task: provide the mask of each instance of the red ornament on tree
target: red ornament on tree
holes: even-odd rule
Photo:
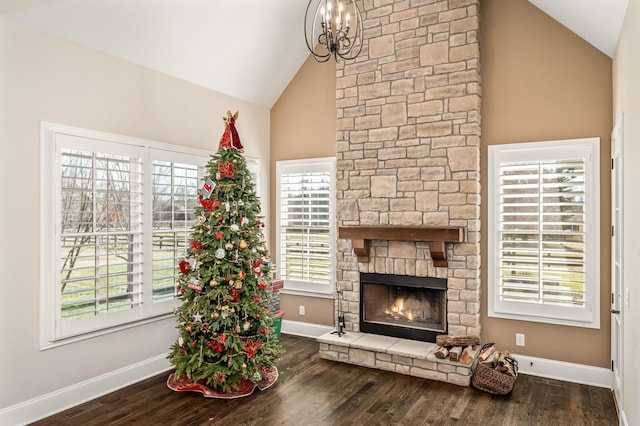
[[[204,198],[200,193],[198,196],[200,203],[204,209],[209,210],[211,210],[213,205],[213,200],[205,199]]]
[[[199,292],[202,291],[203,287],[195,283],[188,283],[187,286],[188,288]]]
[[[234,303],[235,301],[236,303],[240,301],[239,293],[237,289],[236,288],[232,288],[229,292],[229,294],[233,299]]]
[[[219,174],[220,172],[220,177],[221,179],[228,178],[233,178],[234,176],[234,164],[232,163],[227,163],[223,164],[220,164],[218,168]]]
[[[179,263],[179,268],[182,274],[186,275],[187,274],[190,272],[190,264],[188,261],[184,260]]]
[[[249,358],[254,358],[255,356],[255,352],[261,348],[262,348],[262,343],[260,342],[256,342],[254,343],[250,338],[245,344],[245,352]]]

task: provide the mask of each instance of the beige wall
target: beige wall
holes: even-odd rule
[[[628,296],[628,304],[624,302],[622,308],[622,314],[624,330],[623,369],[623,398],[621,410],[624,414],[628,425],[640,424],[640,334],[640,280],[640,240],[636,237],[640,236],[640,224],[636,219],[640,210],[640,198],[638,188],[640,177],[640,143],[640,79],[638,78],[640,66],[640,2],[631,0],[629,4],[613,63],[614,115],[616,122],[624,115],[623,123],[623,163],[624,173],[623,202],[624,228],[623,233],[623,288],[629,292],[623,291],[623,300]]]
[[[91,382],[92,389],[100,389],[100,375],[109,375],[109,386],[124,386],[126,382],[117,383],[124,375],[127,382],[135,381],[142,377],[126,376],[153,358],[166,369],[170,366],[165,356],[176,337],[174,317],[44,351],[39,350],[39,308],[40,282],[39,253],[40,231],[39,144],[40,120],[60,124],[138,137],[214,151],[224,128],[222,117],[228,109],[241,111],[237,126],[248,155],[264,159],[264,172],[269,170],[269,111],[101,53],[50,36],[0,18],[0,145],[2,164],[0,168],[0,198],[3,207],[0,211],[0,282],[4,295],[0,299],[0,409],[58,391],[55,403],[78,403],[64,399],[78,387]],[[116,376],[110,375],[119,369],[126,372]]]
[[[483,0],[481,4],[481,22],[480,41],[483,94],[482,99],[482,199],[486,200],[487,146],[497,144],[590,137],[600,137],[601,169],[601,285],[600,330],[491,318],[487,317],[487,269],[482,267],[482,341],[495,341],[499,346],[519,354],[601,367],[610,367],[610,322],[609,305],[610,283],[610,184],[609,158],[612,117],[611,59],[584,41],[525,0]],[[487,202],[482,204],[482,264],[486,265]],[[515,347],[515,333],[525,333],[526,347]]]
[[[275,262],[275,242],[274,223],[276,215],[275,168],[276,161],[323,157],[336,157],[336,133],[335,100],[336,83],[335,78],[335,62],[331,60],[325,63],[318,63],[310,56],[303,65],[271,110],[271,188],[270,193],[272,202],[270,212],[271,221],[270,246],[272,258]],[[284,319],[326,325],[333,325],[333,299],[328,299],[281,294],[281,308],[285,313]],[[306,309],[305,317],[298,314],[300,305],[304,305]]]

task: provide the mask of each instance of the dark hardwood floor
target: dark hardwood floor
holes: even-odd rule
[[[617,425],[618,421],[611,391],[605,389],[523,375],[519,376],[509,396],[494,396],[475,389],[318,359],[318,345],[314,339],[283,335],[281,342],[284,354],[278,365],[279,379],[275,385],[263,392],[257,391],[251,396],[233,400],[206,399],[198,393],[172,391],[166,387],[167,372],[34,423],[40,425],[319,425],[591,425]]]

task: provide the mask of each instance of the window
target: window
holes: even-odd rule
[[[594,328],[599,328],[599,138],[489,146],[488,211],[488,246],[489,316]]]
[[[174,306],[179,263],[186,254],[201,175],[209,158],[207,153],[189,148],[44,123],[41,136],[42,200],[41,224],[42,240],[42,348],[49,347],[95,335],[109,329],[171,313]]]
[[[304,292],[329,293],[333,291],[335,252],[334,180],[335,170],[335,159],[331,158],[288,161],[280,161],[276,163],[277,183],[277,244],[278,277],[285,281],[284,289]]]

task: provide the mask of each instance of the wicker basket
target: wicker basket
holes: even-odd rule
[[[505,357],[505,361],[511,364],[515,373],[515,376],[511,376],[489,367],[480,362],[476,362],[475,368],[471,380],[472,385],[476,388],[486,392],[498,395],[505,395],[511,392],[518,374],[518,364],[516,360],[509,357]],[[480,352],[481,354],[493,344],[485,344]]]

